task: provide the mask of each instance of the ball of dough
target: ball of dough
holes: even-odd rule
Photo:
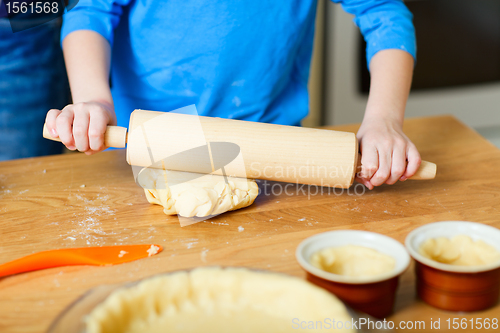
[[[129,333],[200,332],[235,333],[233,332],[264,333],[297,332],[297,322],[313,322],[319,327],[318,322],[337,321],[348,322],[352,320],[343,304],[333,294],[301,279],[280,274],[254,271],[242,268],[231,268],[205,267],[158,276],[145,280],[131,287],[117,290],[91,312],[86,319],[87,333]],[[335,329],[335,332],[355,332],[351,328]],[[313,331],[332,331],[324,326]]]
[[[258,186],[255,181],[242,178],[226,177],[227,183],[223,176],[197,174],[186,172],[163,170],[159,169],[145,168],[138,175],[138,183],[143,187],[148,201],[153,204],[163,205],[165,214],[169,215],[173,215],[177,214],[185,217],[204,217],[212,215],[217,215],[229,211],[246,207],[252,204],[259,192]]]

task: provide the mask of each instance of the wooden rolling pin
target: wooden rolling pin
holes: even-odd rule
[[[135,110],[131,115],[128,134],[125,127],[108,126],[105,135],[104,145],[108,147],[124,148],[127,144],[127,161],[130,165],[193,172],[223,174],[230,176],[342,188],[349,188],[352,184],[359,165],[358,143],[354,133],[280,125],[180,114],[176,113]],[[423,161],[418,171],[411,179],[434,179],[436,172],[436,164]],[[43,136],[48,139],[60,141],[52,138],[44,125]]]

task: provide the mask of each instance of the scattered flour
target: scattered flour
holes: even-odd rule
[[[240,232],[244,231],[244,229],[241,225],[240,227],[239,225],[238,230]]]
[[[186,244],[187,248],[187,249],[191,249],[193,246],[194,245],[199,243],[197,242],[191,242]]]
[[[209,250],[210,249],[207,249],[202,251],[200,257],[201,255],[201,261],[205,263],[207,262],[206,260],[207,254]]]
[[[230,225],[227,223],[220,222],[206,221],[202,221],[205,223],[210,223],[216,225]]]
[[[188,239],[183,239],[179,240],[189,249],[191,248],[196,244],[198,244],[198,239],[196,238],[186,238]],[[178,239],[177,239],[175,240],[171,241],[174,242],[178,241]]]
[[[74,219],[67,222],[73,228],[60,236],[73,241],[79,239],[85,240],[87,245],[103,245],[108,237],[111,235],[116,235],[117,233],[112,231],[108,232],[104,231],[100,219],[101,216],[106,216],[115,215],[115,211],[105,204],[109,196],[100,194],[94,199],[88,199],[79,194],[77,194],[69,198],[71,199],[75,198],[84,202],[85,204],[85,209],[83,212],[73,213]]]

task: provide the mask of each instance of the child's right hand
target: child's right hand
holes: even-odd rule
[[[63,110],[52,109],[48,112],[46,118],[46,125],[49,132],[54,138],[60,138],[61,142],[70,150],[78,150],[90,155],[105,149],[104,142],[104,135],[107,125],[116,125],[116,118],[113,105],[109,103],[93,101],[67,105]]]

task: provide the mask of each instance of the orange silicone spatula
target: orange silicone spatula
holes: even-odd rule
[[[0,277],[26,272],[55,267],[77,265],[88,265],[99,266],[119,264],[144,258],[158,253],[162,251],[162,246],[154,244],[142,244],[140,245],[126,245],[95,247],[73,248],[51,250],[38,252],[0,265]]]

